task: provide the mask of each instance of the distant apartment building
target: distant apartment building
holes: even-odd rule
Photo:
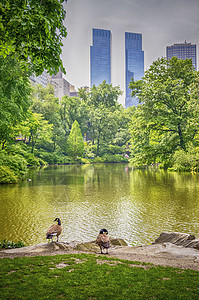
[[[44,72],[40,75],[39,76],[31,75],[30,78],[29,78],[33,85],[39,84],[43,86],[43,87],[47,87],[48,84],[52,85],[54,89],[54,96],[60,99],[65,95],[71,96],[71,87],[72,85],[64,78],[63,77],[63,73],[60,71],[55,75],[50,76],[45,69]],[[74,86],[73,89],[74,91]]]
[[[70,96],[70,88],[71,84],[64,78],[63,79],[63,74],[60,70],[56,75],[52,75],[49,81],[50,84],[54,86],[55,92],[55,97],[57,97],[61,100],[62,97],[66,95]]]
[[[125,101],[125,108],[135,105],[136,107],[139,102],[138,98],[136,97],[131,97],[131,89],[129,88],[129,84],[132,78],[136,81],[141,79],[144,75],[144,52],[142,49],[142,34],[125,32],[125,90],[126,94]]]
[[[97,86],[103,82],[105,79],[108,84],[111,84],[111,57],[112,39],[112,35],[110,30],[96,29],[93,28],[92,33],[92,46],[90,46],[90,86],[91,88],[94,84]]]
[[[167,46],[166,49],[166,53],[167,59],[171,59],[172,57],[176,57],[179,59],[185,60],[186,59],[192,59],[193,67],[194,65],[195,70],[197,70],[196,50],[196,46],[195,44],[187,43],[186,41],[183,43],[176,44],[169,46]]]

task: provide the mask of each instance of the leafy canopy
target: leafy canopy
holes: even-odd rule
[[[19,61],[24,62],[24,67],[27,65],[38,75],[42,73],[44,69],[48,70],[50,74],[58,72],[60,66],[63,68],[62,62],[60,57],[63,44],[61,39],[67,35],[66,29],[63,23],[65,16],[65,12],[63,8],[63,4],[64,0],[5,0],[0,2],[0,55],[5,58],[9,55],[15,55]]]
[[[20,64],[13,58],[9,56],[5,59],[0,56],[0,118],[0,143],[10,138],[13,131],[13,127],[20,122],[26,118],[27,111],[29,107],[30,103],[30,94],[31,90],[28,78],[29,77],[25,76],[20,67]]]
[[[132,81],[129,86],[132,90],[132,95],[137,95],[142,105],[137,107],[131,128],[132,141],[132,152],[136,159],[146,163],[147,159],[153,163],[158,156],[162,158],[168,156],[173,153],[178,149],[186,150],[189,142],[193,140],[197,131],[193,124],[198,124],[198,118],[194,112],[197,104],[192,99],[191,94],[192,86],[198,75],[193,68],[191,60],[178,60],[175,56],[170,60],[162,58],[154,62],[146,73],[142,80],[136,82]]]
[[[84,150],[84,143],[81,130],[79,125],[77,121],[75,120],[72,125],[72,126],[68,139],[68,146],[71,157],[72,155],[75,159],[78,155],[80,158],[83,154]]]

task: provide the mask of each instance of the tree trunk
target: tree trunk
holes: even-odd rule
[[[2,144],[2,151],[5,147],[6,139]]]
[[[178,131],[180,142],[180,147],[184,150],[185,150],[184,139],[182,133],[181,127],[179,123],[178,125]]]

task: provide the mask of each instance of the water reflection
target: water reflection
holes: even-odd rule
[[[16,185],[0,186],[1,197],[0,202],[1,207],[0,214],[0,239],[6,238],[13,241],[22,240],[28,245],[45,242],[45,232],[56,216],[62,220],[63,232],[60,239],[66,241],[87,241],[95,239],[100,228],[107,228],[112,236],[124,238],[130,244],[144,244],[152,242],[162,231],[177,231],[191,233],[197,235],[198,229],[199,201],[199,175],[171,173],[155,169],[147,170],[135,170],[124,164],[101,164],[97,165],[87,165],[79,166],[73,165],[49,167],[39,173],[31,170],[28,175],[31,181],[26,180]]]

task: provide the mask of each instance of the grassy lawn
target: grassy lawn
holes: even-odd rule
[[[90,254],[65,254],[67,255],[44,256],[17,258],[12,259],[8,258],[0,259],[0,299],[84,299],[182,299],[199,299],[199,272],[190,270],[184,270],[167,267],[155,267],[149,264],[142,264],[135,262],[121,260],[108,258],[107,256],[98,256]]]

